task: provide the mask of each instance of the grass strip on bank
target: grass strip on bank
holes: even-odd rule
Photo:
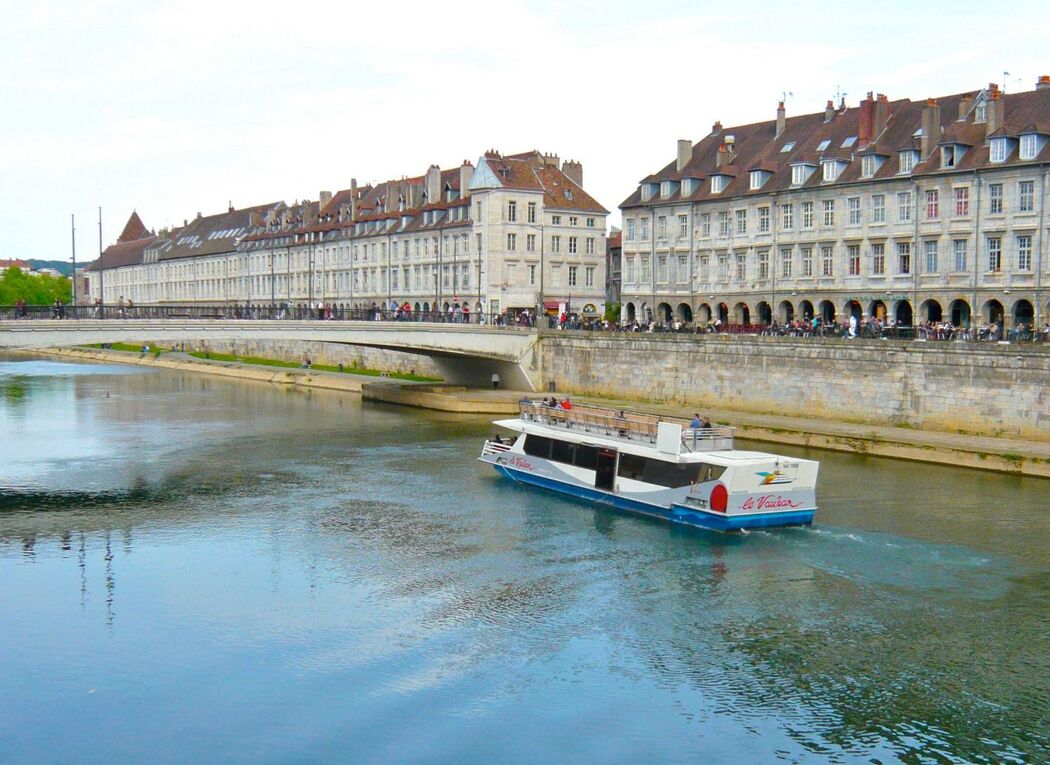
[[[100,349],[121,351],[139,353],[143,352],[143,344],[135,344],[115,342],[116,343],[105,343],[90,344],[84,347]],[[159,355],[159,353],[168,351],[166,349],[162,349],[151,345],[149,352],[153,355]]]
[[[417,382],[441,382],[441,378],[436,378],[401,372],[386,372],[359,366],[345,366],[341,368],[337,365],[313,364],[309,369],[338,373],[378,377],[385,376],[389,378]],[[300,368],[301,364],[297,362],[250,356],[240,356],[209,351],[193,351],[186,354],[202,360],[231,362],[262,366],[285,368]]]

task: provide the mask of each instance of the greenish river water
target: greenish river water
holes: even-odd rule
[[[75,762],[624,762],[1034,763],[1050,761],[1050,482],[834,453],[807,452],[823,462],[815,527],[728,536],[680,529],[514,485],[476,461],[488,420],[367,404],[346,395],[299,391],[168,371],[0,357],[0,763]]]

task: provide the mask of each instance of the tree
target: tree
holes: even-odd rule
[[[611,302],[606,304],[604,314],[604,318],[611,323],[619,323],[621,315],[621,304]]]
[[[37,275],[28,274],[16,267],[10,267],[4,271],[0,281],[0,305],[12,305],[20,300],[25,300],[28,305],[52,305],[56,299],[66,303],[71,302],[72,292],[72,281],[65,277],[54,277],[45,274]]]

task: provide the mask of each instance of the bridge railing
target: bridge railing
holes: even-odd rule
[[[403,308],[344,308],[336,307],[314,308],[298,305],[205,304],[57,305],[0,305],[0,320],[67,320],[90,319],[124,320],[135,319],[244,320],[266,320],[371,321],[466,325],[526,328],[534,326],[534,318],[524,315],[516,317],[503,314],[455,311],[419,311]]]

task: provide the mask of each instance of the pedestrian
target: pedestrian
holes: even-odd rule
[[[694,413],[694,415],[689,427],[694,430],[701,428],[701,421],[700,417],[698,413]]]
[[[493,389],[498,389],[500,382],[500,376],[498,372],[493,372],[491,378],[492,385]]]

